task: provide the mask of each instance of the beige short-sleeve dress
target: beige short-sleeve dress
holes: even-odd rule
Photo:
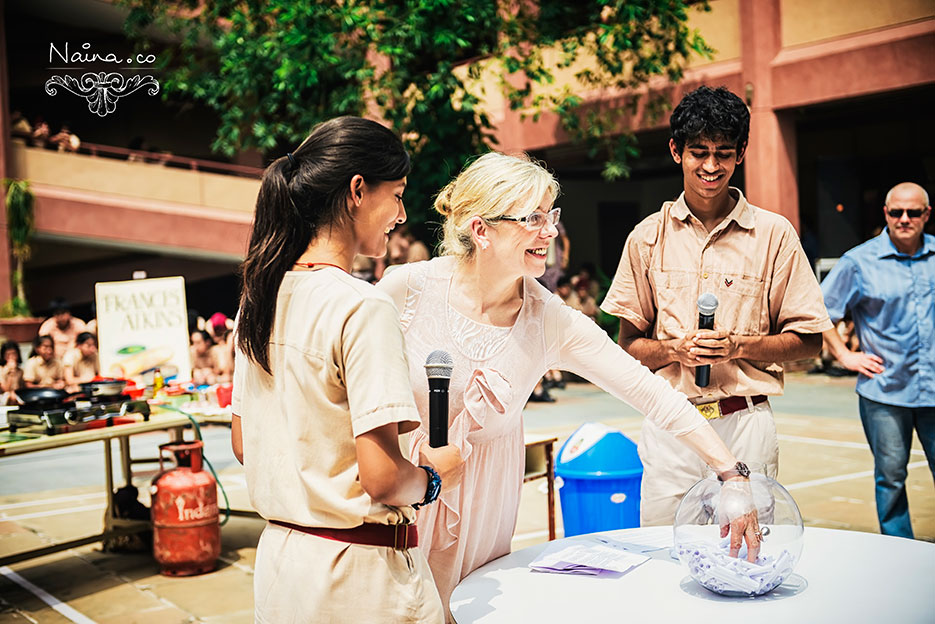
[[[360,485],[354,437],[387,424],[396,423],[406,432],[418,423],[396,310],[391,300],[370,285],[330,266],[316,271],[287,272],[280,287],[269,347],[272,376],[237,350],[232,408],[241,419],[244,464],[250,500],[262,517],[310,527],[351,528],[366,522],[389,524],[413,522],[415,517],[412,507],[395,508],[374,502]],[[347,544],[268,524],[259,540],[254,581],[256,622],[275,624],[306,622],[441,622],[444,614],[426,559],[418,548],[401,551],[386,547]]]

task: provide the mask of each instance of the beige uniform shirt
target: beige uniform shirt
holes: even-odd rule
[[[86,382],[90,381],[99,374],[99,361],[96,355],[92,358],[88,359],[84,358],[80,350],[76,348],[67,352],[63,360],[64,367],[72,367],[72,372],[79,382]]]
[[[86,326],[83,321],[75,317],[71,317],[69,324],[64,330],[59,328],[54,317],[51,317],[43,322],[38,331],[38,335],[49,335],[53,340],[55,357],[60,359],[64,357],[68,350],[75,347],[77,336],[86,330]]]
[[[24,374],[23,369],[18,366],[12,368],[5,366],[0,367],[0,391],[6,392],[18,390],[23,386]]]
[[[48,362],[43,361],[41,357],[37,355],[29,359],[25,364],[23,377],[26,382],[32,383],[41,386],[53,386],[54,383],[64,380],[64,368],[61,360],[54,357]]]
[[[771,335],[789,331],[818,334],[832,327],[823,303],[821,291],[792,225],[784,217],[750,205],[737,188],[729,189],[738,202],[730,214],[710,232],[692,215],[682,195],[642,221],[628,237],[615,277],[601,308],[607,313],[625,319],[655,340],[681,338],[698,328],[697,299],[701,293],[712,292],[720,302],[715,314],[715,328],[739,335]],[[775,395],[783,393],[783,370],[780,364],[769,362],[738,359],[712,366],[709,387],[701,389],[694,382],[694,368],[675,362],[655,371],[697,404],[732,396]]]
[[[233,412],[241,417],[245,474],[251,501],[262,517],[313,527],[350,528],[366,522],[393,524],[416,519],[411,507],[394,508],[374,502],[361,487],[354,437],[390,423],[406,423],[405,430],[415,429],[419,420],[409,380],[409,374],[397,312],[390,298],[369,284],[331,267],[313,271],[287,272],[279,290],[270,345],[271,376],[237,349],[232,404]]]

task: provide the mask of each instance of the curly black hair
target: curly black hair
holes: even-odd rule
[[[749,110],[742,99],[724,87],[713,88],[702,86],[684,96],[670,117],[671,137],[675,143],[678,152],[682,154],[687,142],[700,138],[719,141],[723,140],[735,145],[739,156],[746,148],[749,134],[750,118]]]

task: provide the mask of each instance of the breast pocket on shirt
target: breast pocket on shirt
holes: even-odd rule
[[[715,327],[738,335],[757,335],[762,333],[763,329],[762,311],[766,283],[756,277],[742,274],[722,273],[720,277],[716,294],[719,303],[715,316]]]
[[[696,327],[697,319],[697,312],[693,287],[695,279],[693,274],[685,271],[671,270],[651,270],[651,278],[653,283],[657,307],[656,316],[657,335],[661,338],[669,338],[682,337],[689,331]]]

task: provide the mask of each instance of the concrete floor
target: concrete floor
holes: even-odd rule
[[[263,523],[256,520],[234,517],[222,528],[222,554],[217,571],[196,577],[172,578],[161,576],[151,556],[101,553],[100,545],[92,545],[0,568],[0,622],[97,622],[101,624],[219,622],[235,624],[252,622],[252,573],[256,545]],[[852,380],[795,374],[788,376],[786,395],[772,400],[781,446],[780,482],[794,495],[807,525],[872,532],[878,531],[873,500],[872,459],[859,422]],[[42,453],[0,460],[0,555],[18,552],[37,546],[99,532],[103,506],[102,475],[85,477],[87,484],[72,485],[79,477],[71,475],[60,488],[47,480],[50,469],[73,474],[82,457],[61,455],[45,460]],[[570,384],[566,390],[555,391],[556,404],[530,404],[524,415],[526,432],[558,435],[560,444],[583,422],[600,421],[618,428],[638,440],[640,417],[631,409],[588,384]],[[913,523],[917,538],[935,542],[935,497],[932,478],[917,440],[910,462],[908,487]],[[545,483],[540,480],[525,485],[513,544],[515,550],[547,539]],[[221,479],[235,509],[249,507],[241,468],[231,462],[224,428],[206,429],[207,454],[220,467]],[[32,468],[45,474],[32,489],[22,486],[22,475],[28,473],[27,457],[35,461]],[[146,434],[135,439],[134,450],[164,442],[165,434]],[[143,492],[155,471],[138,470],[134,480]],[[85,455],[94,446],[73,447]],[[560,505],[555,504],[560,527]],[[7,480],[15,473],[17,484]]]

